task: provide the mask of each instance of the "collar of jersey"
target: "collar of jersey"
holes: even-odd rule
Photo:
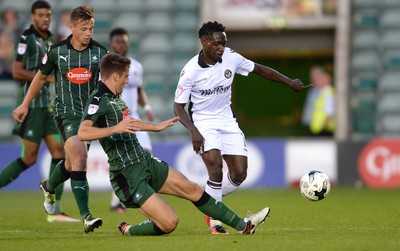
[[[98,94],[99,92],[100,96],[105,93],[107,93],[113,96],[113,97],[117,97],[119,95],[115,95],[102,81],[99,81],[98,90]]]
[[[203,51],[201,50],[198,57],[198,62],[199,66],[203,68],[207,68],[211,66],[206,63],[204,61],[201,56],[203,53]],[[222,62],[222,59],[221,59],[217,62],[220,63]]]
[[[31,31],[39,37],[42,37],[43,38],[36,29],[35,29],[33,24],[31,24],[29,28]],[[49,37],[53,34],[49,31],[45,32],[47,33]]]
[[[67,48],[70,49],[77,50],[75,49],[74,49],[70,41],[72,37],[72,34],[71,34],[67,37],[66,42],[67,40]],[[89,46],[84,49],[85,51],[88,48],[92,49],[93,45],[93,39],[91,39],[88,45]]]

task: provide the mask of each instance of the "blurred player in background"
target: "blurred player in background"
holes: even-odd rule
[[[141,63],[132,57],[128,57],[129,43],[129,36],[127,31],[122,28],[115,28],[110,33],[110,47],[111,51],[130,59],[131,63],[129,74],[129,80],[127,85],[125,85],[123,93],[121,94],[130,111],[131,117],[139,119],[138,108],[138,104],[145,110],[148,121],[153,122],[154,116],[150,104],[143,86],[143,67]],[[139,142],[146,152],[152,153],[152,146],[148,132],[142,132],[136,132],[136,136]],[[110,208],[119,212],[123,212],[125,208],[119,200],[117,196],[113,192]]]
[[[227,38],[224,26],[217,22],[205,22],[198,32],[202,48],[201,52],[189,61],[182,70],[176,91],[174,107],[175,115],[180,117],[180,121],[191,133],[193,148],[196,153],[200,154],[207,168],[209,178],[204,190],[218,201],[222,201],[222,196],[234,192],[247,177],[247,149],[244,135],[239,127],[231,107],[231,86],[236,73],[246,76],[252,72],[257,74],[265,79],[275,81],[287,85],[297,92],[307,87],[298,79],[293,80],[268,67],[250,61],[226,46]],[[219,221],[205,216],[211,234],[228,234]],[[228,173],[222,173],[224,159],[228,167]],[[185,105],[189,103],[188,112],[185,111]]]
[[[4,187],[15,179],[24,171],[36,163],[42,138],[44,140],[52,157],[50,168],[50,175],[53,171],[57,163],[64,160],[65,154],[63,147],[63,143],[57,129],[54,119],[54,108],[50,100],[49,82],[45,81],[43,87],[33,99],[28,108],[28,114],[23,123],[16,123],[12,133],[21,137],[22,150],[21,157],[8,164],[0,173],[0,187]],[[53,43],[53,37],[49,29],[51,19],[52,9],[48,2],[44,1],[35,1],[31,7],[31,17],[33,24],[26,30],[22,34],[16,48],[16,53],[15,60],[13,64],[13,78],[17,79],[21,81],[20,88],[17,99],[17,105],[21,104],[35,75],[39,68],[42,58]],[[74,219],[62,212],[60,202],[63,191],[63,183],[54,188],[55,194],[55,212],[47,217],[48,222],[79,222],[79,219]],[[54,82],[54,77],[50,76],[51,81]]]
[[[63,138],[66,155],[66,161],[58,164],[49,179],[44,179],[39,183],[45,198],[44,206],[48,214],[53,214],[55,209],[54,190],[57,186],[71,177],[71,187],[83,221],[83,229],[85,233],[91,232],[102,225],[102,219],[93,217],[90,211],[88,203],[89,186],[87,180],[87,147],[86,142],[80,141],[77,136],[78,131],[85,104],[90,95],[97,87],[97,81],[99,77],[99,64],[102,57],[109,52],[106,48],[92,39],[94,28],[94,9],[89,6],[79,6],[71,11],[70,27],[72,34],[65,40],[53,45],[42,60],[42,64],[31,85],[21,105],[14,110],[13,117],[18,122],[23,122],[27,115],[29,105],[35,96],[43,87],[49,74],[54,70],[56,75],[55,92],[55,115],[58,128]]]
[[[197,184],[188,180],[184,175],[172,168],[165,162],[153,156],[142,148],[134,134],[138,131],[148,131],[159,132],[173,125],[178,119],[177,117],[155,124],[147,123],[131,117],[127,106],[121,97],[124,86],[128,83],[130,60],[120,55],[112,53],[105,56],[101,62],[102,81],[99,82],[98,89],[93,93],[86,106],[78,134],[80,140],[99,140],[102,147],[107,154],[110,167],[110,182],[116,194],[127,208],[137,208],[148,219],[134,226],[124,222],[119,223],[118,228],[124,236],[147,235],[162,235],[170,233],[176,229],[179,219],[176,213],[164,199],[160,197],[157,193],[172,195],[191,201],[202,213],[207,214],[219,219],[236,230],[241,234],[251,234],[255,233],[257,226],[264,222],[270,211],[268,207],[255,214],[250,215],[245,218],[241,218],[234,212],[221,202],[216,201]]]

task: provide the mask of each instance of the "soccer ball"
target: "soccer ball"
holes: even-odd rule
[[[302,177],[299,184],[301,194],[306,198],[312,201],[318,201],[323,199],[329,194],[331,186],[331,183],[329,178],[326,174],[319,171],[310,171],[302,176]]]

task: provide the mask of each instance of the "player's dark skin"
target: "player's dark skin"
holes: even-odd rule
[[[207,168],[210,180],[217,182],[221,182],[223,173],[222,171],[223,163],[222,159],[224,159],[228,167],[230,176],[233,182],[237,184],[241,184],[246,179],[248,163],[247,156],[239,155],[221,155],[221,151],[217,149],[213,149],[203,152],[204,142],[204,138],[190,119],[185,110],[185,104],[174,103],[174,108],[175,114],[179,117],[182,124],[191,132],[193,149],[195,152],[200,153]],[[201,37],[200,40],[202,47],[202,51],[201,56],[203,61],[209,65],[214,65],[221,60],[227,41],[227,37],[225,32],[215,32],[213,34]],[[313,85],[305,85],[298,79],[293,80],[288,78],[274,70],[268,67],[256,63],[253,72],[265,79],[282,83],[287,85],[297,92],[309,87]]]

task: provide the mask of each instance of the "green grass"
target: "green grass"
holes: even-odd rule
[[[164,198],[174,207],[180,217],[178,228],[170,235],[154,237],[123,237],[115,227],[122,220],[132,223],[138,223],[144,219],[136,209],[122,214],[109,212],[110,192],[91,192],[90,203],[93,214],[103,218],[103,226],[88,235],[83,233],[81,223],[47,223],[46,215],[42,206],[42,196],[40,192],[0,192],[0,250],[37,250],[41,251],[86,250],[213,250],[223,251],[246,250],[384,250],[400,250],[400,209],[399,190],[378,190],[343,188],[334,187],[326,199],[317,203],[305,200],[296,189],[270,190],[255,190],[239,191],[225,198],[224,202],[240,215],[245,216],[249,210],[255,212],[266,206],[271,207],[271,214],[266,223],[260,226],[255,235],[249,236],[238,235],[233,229],[227,227],[231,234],[227,236],[213,236],[208,233],[201,213],[189,202],[169,196]],[[65,192],[63,200],[63,209],[73,216],[79,217],[71,192]]]

